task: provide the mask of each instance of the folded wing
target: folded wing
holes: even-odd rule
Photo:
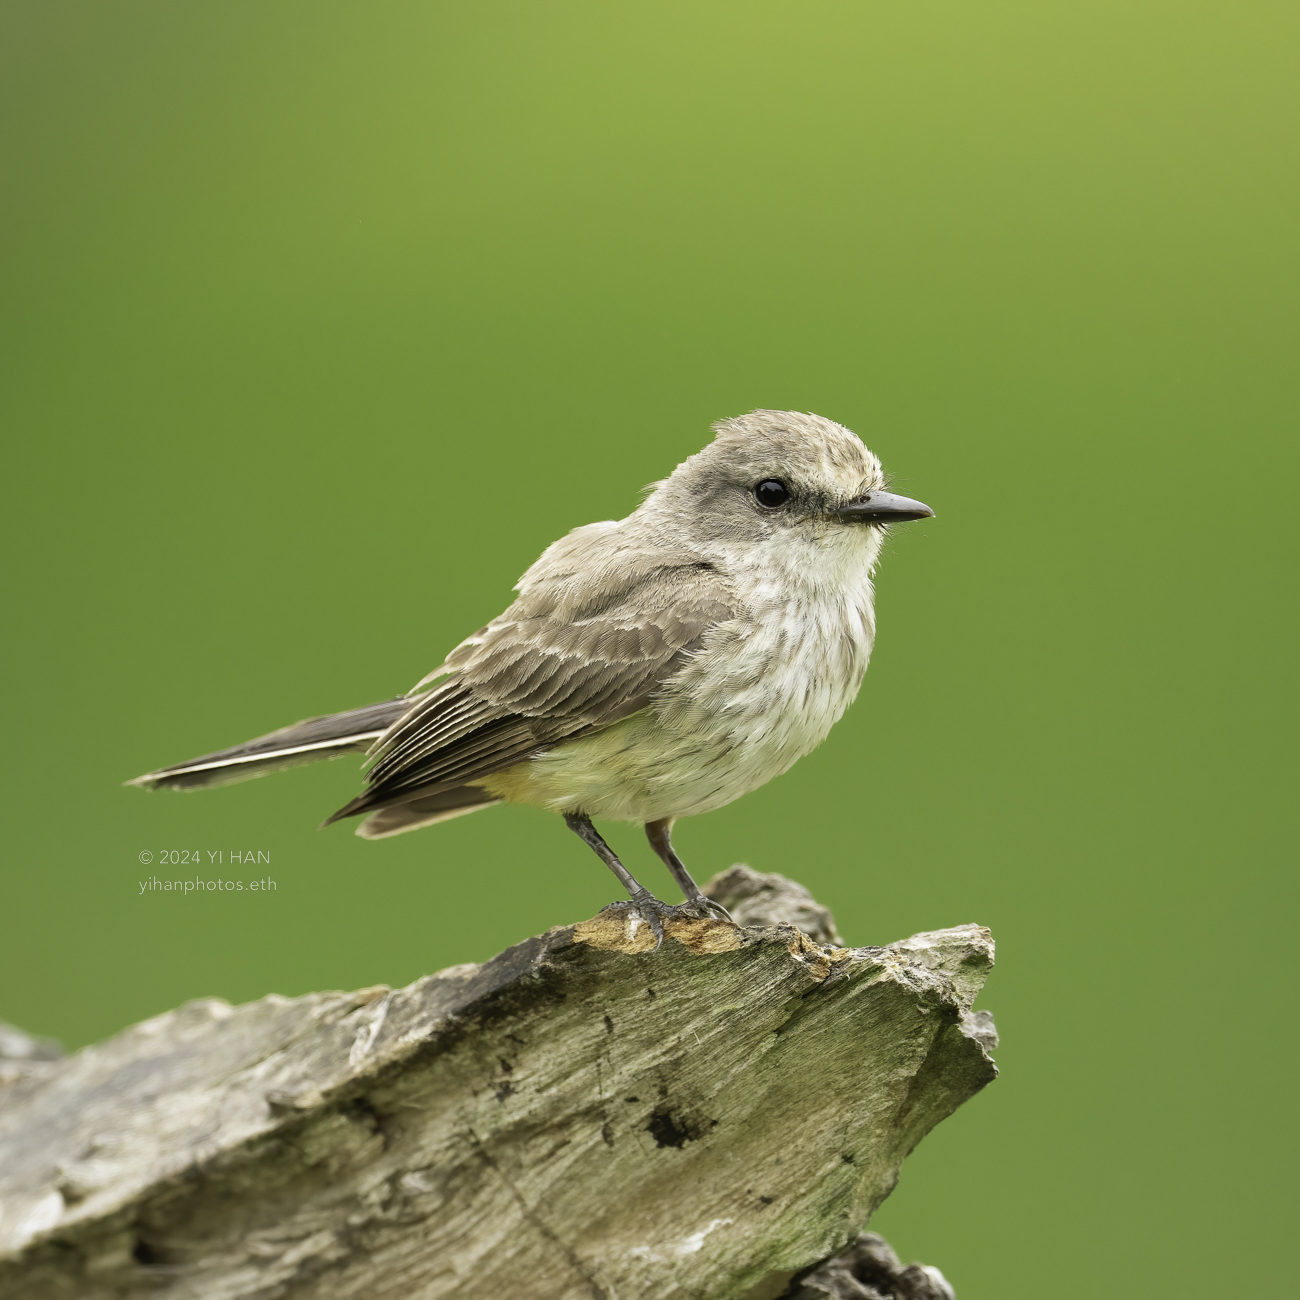
[[[728,582],[713,566],[690,555],[657,556],[652,564],[642,552],[600,553],[609,536],[594,526],[578,530],[545,554],[520,584],[521,597],[503,614],[457,648],[372,749],[366,791],[332,816],[330,821],[420,800],[433,812],[439,795],[511,766],[557,744],[600,729],[646,707],[702,643],[710,628],[734,616],[734,600]],[[399,826],[400,817],[385,818],[385,835],[414,826]],[[584,548],[594,562],[582,564]]]

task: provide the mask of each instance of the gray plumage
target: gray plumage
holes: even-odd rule
[[[521,582],[521,597],[502,615],[454,649],[435,676],[443,678],[395,723],[374,749],[365,792],[331,817],[331,821],[408,800],[417,789],[423,796],[444,792],[508,768],[537,752],[595,732],[647,707],[656,693],[700,646],[705,631],[732,616],[732,598],[726,582],[711,566],[688,553],[629,556],[603,547],[606,525],[597,525],[571,533],[561,553],[535,566]],[[389,835],[405,823],[392,814],[383,823]]]
[[[385,838],[507,799],[559,811],[627,885],[639,913],[661,936],[662,905],[632,879],[591,825],[591,817],[639,821],[693,904],[706,905],[669,842],[673,819],[721,806],[769,780],[819,744],[857,692],[875,636],[871,578],[886,524],[930,515],[928,506],[886,492],[880,463],[849,430],[821,417],[794,412],[757,411],[716,425],[717,438],[652,489],[643,504],[624,520],[583,526],[549,547],[518,583],[518,599],[499,617],[463,642],[404,699],[301,723],[238,747],[136,779],[147,787],[195,788],[369,747],[366,789],[328,820],[368,814],[358,833],[367,838]]]

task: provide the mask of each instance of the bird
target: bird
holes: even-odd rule
[[[712,424],[713,440],[656,484],[627,518],[580,526],[549,546],[516,584],[517,600],[461,643],[407,694],[362,708],[302,721],[240,745],[145,774],[127,785],[184,790],[227,784],[309,761],[366,753],[364,790],[321,824],[362,816],[358,836],[381,840],[504,803],[532,805],[557,813],[619,879],[629,898],[616,904],[649,927],[659,948],[667,919],[682,915],[729,919],[723,907],[703,894],[671,844],[676,820],[713,811],[762,786],[819,746],[859,692],[875,638],[873,574],[889,527],[935,515],[929,505],[888,491],[882,463],[849,428],[817,414],[760,409]],[[664,903],[634,877],[592,823],[596,820],[638,823],[684,895],[682,905]]]

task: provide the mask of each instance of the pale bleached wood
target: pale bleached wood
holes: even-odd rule
[[[919,935],[882,949],[822,944],[780,919],[793,914],[821,938],[835,938],[831,917],[795,883],[734,868],[712,886],[750,927],[677,919],[658,953],[645,927],[617,908],[527,941],[480,965],[449,968],[404,988],[266,998],[237,1008],[212,998],[190,1003],[62,1060],[9,1071],[0,1087],[0,1293],[11,1300],[124,1298],[338,1300],[593,1300],[774,1300],[851,1241],[895,1184],[902,1159],[931,1127],[993,1078],[991,1018],[970,1008],[993,960],[989,931],[974,925]]]

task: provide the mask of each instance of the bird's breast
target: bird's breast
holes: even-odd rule
[[[841,599],[830,601],[795,600],[763,612],[760,616],[718,626],[706,638],[700,653],[672,683],[657,706],[667,726],[727,735],[738,744],[761,750],[797,750],[796,758],[818,745],[856,695],[866,670],[875,634],[870,602]]]
[[[709,811],[763,785],[819,745],[856,695],[868,663],[874,632],[870,600],[843,598],[828,605],[806,600],[786,601],[777,608],[715,625],[694,654],[649,707],[593,735],[562,744],[522,766],[516,775],[528,788],[498,794],[562,811],[582,811],[593,817],[645,822]]]

